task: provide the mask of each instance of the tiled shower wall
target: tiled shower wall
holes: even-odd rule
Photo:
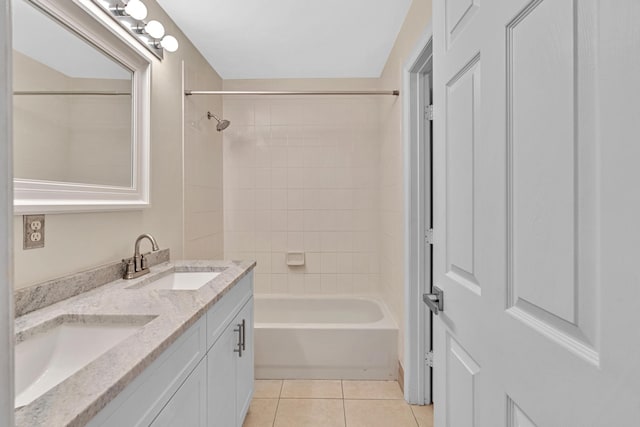
[[[225,259],[257,259],[255,286],[257,293],[287,293],[362,294],[378,292],[379,275],[378,216],[380,155],[379,121],[379,104],[374,97],[345,98],[317,96],[303,97],[234,98],[226,97],[224,101],[224,116],[233,123],[224,133],[224,241]],[[305,252],[306,260],[304,267],[288,267],[286,261],[286,252]]]

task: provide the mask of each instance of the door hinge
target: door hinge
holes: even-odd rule
[[[431,121],[433,121],[434,117],[434,109],[432,104],[431,104],[425,107],[425,119]]]
[[[425,234],[425,238],[427,243],[433,245],[433,230],[434,229],[430,228],[426,230]]]
[[[427,351],[425,358],[425,362],[428,367],[432,367],[434,366],[433,361],[433,351],[429,351],[428,353]]]

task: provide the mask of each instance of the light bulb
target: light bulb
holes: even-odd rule
[[[145,32],[151,36],[151,37],[156,39],[160,39],[164,36],[165,32],[164,26],[158,21],[154,20],[150,20],[145,26]]]
[[[162,40],[160,44],[163,48],[169,52],[174,52],[178,50],[179,44],[176,38],[170,35],[166,35]]]
[[[147,14],[147,8],[141,0],[129,0],[124,9],[125,13],[131,17],[136,20],[142,20],[146,18]]]

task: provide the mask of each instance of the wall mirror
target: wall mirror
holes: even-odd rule
[[[143,49],[114,23],[111,17],[89,0],[15,0],[13,4],[14,146],[14,205],[16,214],[39,212],[47,213],[131,209],[138,209],[149,204],[149,120],[151,59],[148,52]]]

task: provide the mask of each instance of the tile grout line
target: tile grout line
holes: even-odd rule
[[[278,410],[279,408],[280,398],[284,384],[284,380],[281,381],[281,386],[278,397],[276,406],[276,410],[275,410],[272,423],[272,427],[275,427],[275,423],[277,416]]]
[[[416,415],[411,404],[409,404],[409,408],[414,419],[416,424],[416,427],[420,427],[420,423],[419,423]]]
[[[343,411],[344,423],[345,427],[347,427],[346,410],[346,406],[344,392],[344,387],[343,380],[341,380],[341,385],[342,399]]]

